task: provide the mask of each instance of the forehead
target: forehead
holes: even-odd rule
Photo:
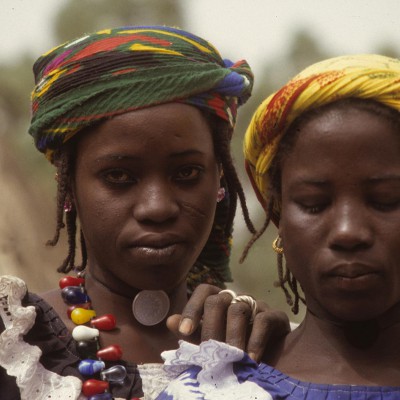
[[[85,153],[85,157],[91,154],[118,152],[132,152],[138,154],[145,154],[150,157],[163,152],[182,151],[191,148],[207,153],[214,153],[211,129],[209,123],[200,111],[194,107],[184,104],[172,103],[128,112],[117,116],[104,122],[83,134],[78,143],[78,154]]]
[[[379,168],[387,168],[393,165],[399,165],[400,155],[400,132],[388,118],[366,110],[350,106],[346,109],[332,107],[308,118],[296,127],[296,138],[290,150],[283,161],[282,172],[286,172],[285,176],[292,174],[301,167],[308,168],[316,172],[324,170],[326,174],[331,169],[333,173],[338,173],[353,170],[356,165],[359,170],[369,171],[370,167]]]

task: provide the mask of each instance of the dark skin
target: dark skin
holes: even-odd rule
[[[220,186],[221,168],[216,158],[209,124],[198,109],[184,104],[168,104],[131,112],[112,118],[88,132],[78,141],[74,177],[71,183],[73,203],[77,210],[88,251],[88,263],[85,287],[98,315],[113,313],[118,321],[118,330],[101,333],[102,346],[117,343],[123,347],[125,360],[137,363],[161,362],[161,351],[177,348],[179,336],[193,341],[211,338],[230,341],[245,348],[250,308],[243,304],[230,306],[231,297],[226,294],[206,300],[210,295],[214,295],[220,290],[206,284],[194,294],[187,305],[186,275],[207,241],[215,214],[217,193]],[[135,320],[131,312],[132,299],[143,289],[165,291],[171,299],[169,329],[164,322],[152,327],[143,326]],[[252,336],[250,349],[258,358],[264,349],[267,335],[288,322],[283,313],[270,314],[269,321],[279,316],[277,324],[266,334],[259,322]],[[61,316],[70,330],[75,326],[66,316],[66,307],[57,289],[43,296]],[[206,311],[215,299],[219,304],[210,312]],[[181,314],[186,317],[177,332]],[[267,308],[264,304],[260,304],[260,316]],[[240,329],[239,340],[231,332]],[[225,332],[226,313],[230,324]]]
[[[265,361],[285,373],[300,380],[316,383],[364,385],[397,386],[400,379],[398,339],[400,332],[400,241],[398,233],[400,226],[400,138],[397,130],[389,120],[370,112],[351,107],[344,111],[333,106],[302,124],[295,145],[284,158],[281,165],[282,209],[279,231],[282,238],[287,265],[303,289],[307,305],[306,316],[300,327],[287,336],[275,353],[264,357]]]

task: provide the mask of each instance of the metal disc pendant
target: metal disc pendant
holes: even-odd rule
[[[170,302],[168,295],[163,290],[143,290],[137,294],[132,303],[132,312],[137,321],[143,325],[148,326],[153,326],[158,324],[163,321],[169,312]]]

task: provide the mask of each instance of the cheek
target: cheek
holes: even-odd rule
[[[284,250],[284,255],[287,268],[289,269],[299,282],[304,282],[304,275],[309,275],[309,266],[312,265],[313,260],[316,255],[316,250],[315,246],[317,245],[318,235],[314,228],[308,219],[298,213],[294,207],[287,207],[282,213],[279,229],[279,233],[281,237]]]

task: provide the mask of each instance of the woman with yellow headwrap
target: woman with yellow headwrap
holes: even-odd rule
[[[244,148],[247,170],[259,200],[266,213],[266,222],[246,249],[260,236],[271,220],[278,226],[279,235],[272,245],[278,256],[279,283],[296,314],[300,299],[306,304],[306,314],[303,322],[282,340],[273,352],[264,356],[263,363],[256,365],[243,354],[235,353],[224,345],[202,343],[201,347],[215,359],[214,370],[191,349],[185,354],[168,354],[171,367],[179,360],[183,362],[192,354],[191,367],[179,380],[191,391],[195,386],[201,400],[234,393],[236,398],[256,399],[353,400],[392,400],[400,398],[400,354],[398,350],[400,329],[400,61],[379,55],[356,55],[339,57],[320,62],[306,69],[265,100],[256,111],[246,134]],[[177,392],[176,385],[171,385],[160,399],[184,399]],[[211,380],[215,395],[207,397]]]

